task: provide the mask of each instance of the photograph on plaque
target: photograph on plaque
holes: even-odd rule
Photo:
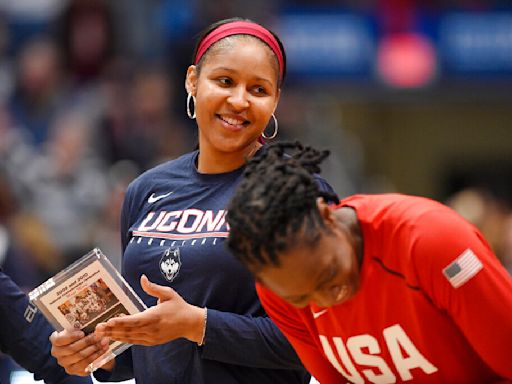
[[[145,305],[107,258],[100,249],[96,248],[65,269],[54,276],[29,293],[29,298],[54,327],[58,331],[66,329],[78,329],[83,331],[86,335],[94,332],[96,325],[114,317],[123,316],[140,312],[146,309]],[[111,340],[108,351],[89,365],[88,371],[92,372],[128,348],[130,344]]]

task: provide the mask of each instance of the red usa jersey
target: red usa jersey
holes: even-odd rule
[[[262,286],[257,286],[258,293],[266,311],[291,342],[308,370],[322,383],[477,383],[512,382],[512,279],[500,264],[478,230],[453,211],[441,204],[428,199],[394,194],[384,195],[356,195],[343,200],[340,205],[355,208],[362,229],[364,246],[360,288],[357,294],[347,302],[328,308],[319,308],[312,304],[302,309],[295,308]]]

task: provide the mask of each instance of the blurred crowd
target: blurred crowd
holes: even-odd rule
[[[164,1],[47,0],[43,1],[0,2],[0,266],[27,292],[97,245],[120,267],[119,213],[124,191],[128,183],[140,173],[156,164],[194,149],[196,144],[195,126],[185,115],[184,75],[193,49],[195,35],[212,21],[241,14],[261,21],[275,12],[270,1],[249,5],[240,2]],[[307,136],[308,124],[326,120],[316,103],[303,103],[302,114],[285,112],[298,108],[296,103],[283,103],[281,127],[292,126],[296,129],[288,137]],[[338,123],[332,119],[324,124],[326,132],[317,130],[314,136],[326,140],[330,129]],[[345,195],[353,191],[353,187],[345,188]],[[343,159],[334,156],[335,162],[344,163]]]
[[[196,135],[194,123],[186,118],[184,76],[193,49],[194,37],[203,27],[216,20],[233,16],[245,16],[272,26],[280,7],[311,5],[309,1],[259,1],[157,0],[149,1],[127,0],[18,0],[0,2],[0,266],[27,292],[96,246],[101,248],[116,266],[120,266],[119,214],[125,188],[138,174],[158,163],[178,156],[195,148]],[[363,174],[363,155],[360,140],[343,129],[334,97],[320,90],[304,92],[294,83],[286,91],[278,110],[281,139],[300,137],[305,142],[333,150],[323,173],[341,196],[359,192],[392,192],[393,186],[384,183],[372,187]],[[512,211],[510,206],[483,189],[467,188],[445,201],[481,229],[506,267],[512,274]],[[386,8],[383,1],[319,1],[317,6],[345,4],[363,11],[372,7]],[[465,1],[465,7],[500,6],[503,2]],[[403,1],[394,0],[395,7],[401,8]],[[451,7],[462,2],[443,2]],[[441,2],[431,2],[430,7],[440,6]]]
[[[489,244],[508,271],[512,274],[512,212],[510,204],[511,198],[504,199],[494,193],[488,188],[477,186],[465,188],[459,191],[450,196],[446,203],[481,230]]]
[[[114,9],[104,1],[78,0],[63,2],[48,2],[45,19],[33,9],[5,9],[0,28],[1,49],[0,80],[0,265],[27,291],[72,262],[94,246],[99,246],[118,263],[120,254],[118,223],[119,209],[126,184],[144,170],[164,160],[173,158],[194,148],[194,131],[179,114],[174,114],[174,93],[182,88],[182,81],[176,84],[165,62],[166,57],[154,58],[150,57],[138,63],[117,45],[119,30],[114,28]]]
[[[247,16],[271,26],[280,8],[293,3],[300,6],[309,2],[264,1],[252,2],[191,0],[187,2],[168,0],[152,1],[60,0],[0,2],[0,265],[24,289],[29,290],[60,270],[95,246],[100,247],[118,267],[121,255],[118,226],[120,205],[127,183],[143,171],[156,164],[194,149],[196,142],[195,125],[185,117],[184,75],[193,47],[195,34],[212,21],[236,15]],[[298,137],[317,146],[332,148],[332,156],[324,174],[341,196],[365,190],[362,171],[363,156],[358,139],[342,129],[334,97],[317,90],[305,97],[299,87],[292,85],[281,102],[278,113],[282,139]],[[479,191],[466,191],[469,195],[454,196],[450,203],[464,214],[472,210],[468,218],[482,228],[506,266],[512,271],[512,215],[510,208]],[[383,5],[380,1],[346,2],[351,7],[366,8]],[[467,5],[478,7],[482,2],[468,0]],[[323,1],[320,5],[335,5],[340,3]],[[369,192],[386,191],[382,186]],[[401,1],[394,1],[399,8]]]

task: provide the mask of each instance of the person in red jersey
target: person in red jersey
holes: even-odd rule
[[[395,194],[349,196],[335,206],[328,206],[315,184],[312,174],[320,171],[318,165],[328,154],[299,144],[279,143],[270,147],[262,156],[253,158],[246,169],[245,175],[229,205],[227,219],[230,229],[227,245],[234,254],[256,277],[258,294],[266,311],[291,342],[307,369],[322,383],[484,383],[509,382],[512,378],[512,278],[500,264],[480,232],[451,209],[431,199]]]

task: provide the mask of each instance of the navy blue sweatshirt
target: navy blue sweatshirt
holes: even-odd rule
[[[148,307],[156,305],[156,299],[146,294],[140,287],[140,276],[144,273],[154,283],[170,286],[189,303],[201,307],[208,307],[205,344],[201,347],[185,339],[179,339],[154,347],[133,346],[116,359],[116,367],[112,375],[100,370],[94,375],[99,379],[117,380],[135,377],[138,384],[205,383],[225,384],[234,383],[308,383],[310,378],[290,344],[263,310],[257,296],[253,277],[228,251],[224,244],[228,229],[225,219],[226,207],[241,177],[244,167],[231,172],[220,174],[200,174],[196,169],[197,150],[145,172],[129,185],[122,210],[123,275]],[[328,184],[319,178],[321,188],[332,191]]]

